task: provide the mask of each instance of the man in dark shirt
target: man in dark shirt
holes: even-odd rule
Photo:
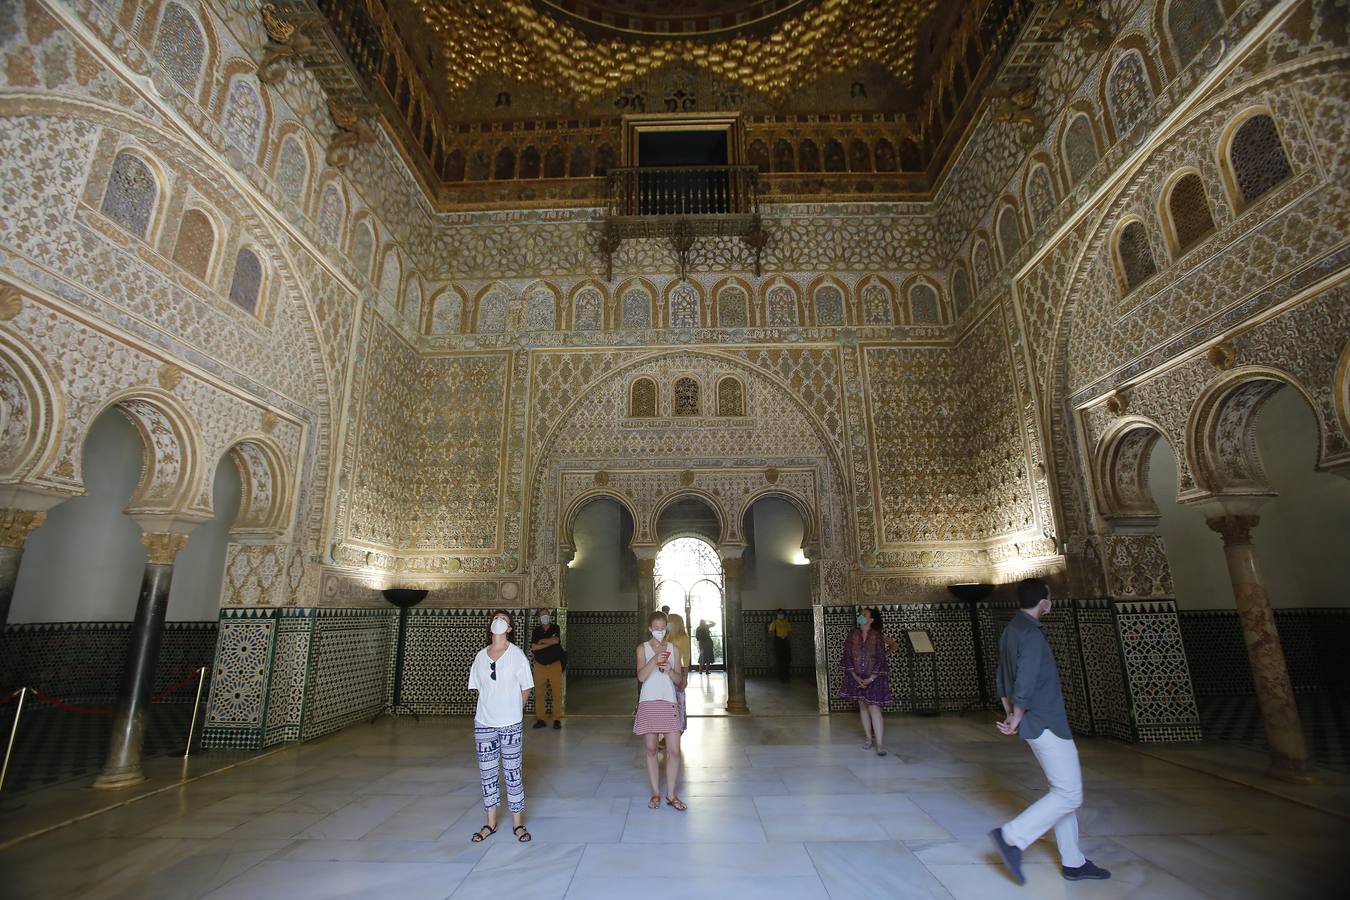
[[[533,728],[546,728],[545,709],[546,694],[551,696],[551,709],[553,729],[560,729],[564,715],[563,660],[564,653],[560,640],[560,630],[552,620],[551,610],[541,607],[537,612],[538,625],[533,628],[531,638],[535,691],[536,721]]]
[[[1082,778],[1077,752],[1067,720],[1056,664],[1040,621],[1052,608],[1049,586],[1043,579],[1031,578],[1018,583],[1019,609],[1000,637],[997,688],[1007,717],[996,725],[1003,735],[1019,736],[1028,742],[1049,782],[1051,790],[1009,823],[989,833],[1017,884],[1025,884],[1021,863],[1022,852],[1053,827],[1061,859],[1062,875],[1066,880],[1107,879],[1110,873],[1084,858],[1079,847],[1076,811],[1082,803]]]

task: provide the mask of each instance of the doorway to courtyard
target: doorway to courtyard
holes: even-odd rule
[[[725,637],[724,574],[721,558],[712,543],[699,537],[683,536],[667,541],[657,554],[654,571],[657,605],[682,616],[690,639],[691,667],[697,665],[703,671],[723,671],[725,667]]]

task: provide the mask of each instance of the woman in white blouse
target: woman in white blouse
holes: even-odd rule
[[[505,771],[508,804],[518,842],[528,842],[533,838],[523,824],[524,794],[521,774],[523,745],[523,708],[534,686],[530,663],[522,649],[510,641],[509,635],[513,630],[512,615],[503,609],[493,613],[488,627],[486,645],[476,656],[470,668],[468,688],[478,692],[474,730],[487,823],[472,836],[472,842],[481,842],[496,832],[499,800],[499,767]]]
[[[680,654],[673,644],[666,640],[667,616],[657,610],[649,616],[648,627],[651,637],[636,648],[635,662],[637,678],[642,684],[634,725],[634,734],[644,736],[646,763],[652,793],[648,806],[652,809],[659,809],[661,801],[659,787],[658,736],[664,735],[666,750],[667,804],[682,813],[688,808],[675,792],[681,757],[680,742],[682,727],[678,706],[676,685],[682,683],[683,671]]]

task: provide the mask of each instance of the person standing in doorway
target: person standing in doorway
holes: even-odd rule
[[[1049,587],[1043,579],[1031,578],[1018,583],[1019,610],[1001,634],[996,684],[1006,717],[996,725],[1003,735],[1022,737],[1030,746],[1049,783],[1050,791],[1011,821],[989,833],[1017,884],[1025,884],[1021,863],[1022,852],[1053,827],[1065,880],[1108,879],[1111,873],[1087,860],[1080,851],[1076,811],[1082,803],[1082,776],[1076,747],[1069,727],[1056,664],[1043,630],[1042,618],[1053,608]]]
[[[695,632],[695,637],[699,650],[699,657],[698,662],[701,673],[706,676],[710,671],[715,659],[714,645],[711,630],[712,623],[705,619],[700,621],[699,625]]]
[[[648,805],[650,809],[659,809],[661,804],[658,735],[665,737],[667,794],[665,800],[666,804],[682,812],[688,808],[676,793],[681,755],[681,735],[676,684],[683,676],[678,651],[667,639],[667,615],[658,611],[649,615],[648,624],[650,639],[636,647],[636,675],[642,685],[632,733],[643,737],[646,754],[646,765],[652,792]]]
[[[520,843],[533,840],[523,823],[524,797],[522,774],[523,736],[523,710],[534,684],[528,660],[522,650],[510,640],[513,624],[511,613],[497,609],[489,621],[485,647],[473,658],[467,687],[478,694],[474,723],[474,733],[487,823],[471,837],[472,842],[481,842],[496,833],[500,800],[499,767],[505,771],[507,800],[514,827],[513,832]]]
[[[843,674],[840,695],[843,699],[857,701],[865,738],[863,749],[875,749],[877,756],[886,756],[884,741],[883,707],[891,702],[886,637],[883,632],[879,613],[874,607],[860,608],[856,616],[856,625],[845,638],[841,663]]]
[[[552,726],[556,730],[560,729],[564,715],[563,652],[558,624],[552,621],[551,610],[541,607],[537,612],[539,625],[533,628],[531,638],[531,650],[534,659],[533,676],[536,689],[535,709],[536,721],[533,726],[537,729],[546,727],[545,708],[546,694],[551,703]]]
[[[779,681],[786,683],[790,680],[791,656],[790,635],[793,627],[787,618],[785,609],[779,608],[767,627],[772,639],[774,655],[777,665]]]

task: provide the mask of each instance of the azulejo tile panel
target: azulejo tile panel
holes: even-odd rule
[[[896,647],[888,656],[893,701],[886,709],[893,712],[931,709],[935,698],[940,710],[958,710],[979,705],[978,679],[975,666],[974,637],[967,607],[956,603],[914,603],[910,604],[873,604],[882,615],[884,631],[896,641]],[[826,642],[824,653],[828,666],[829,702],[831,711],[853,710],[857,704],[839,698],[842,681],[840,666],[844,642],[855,623],[856,606],[828,606],[824,608]],[[925,656],[916,663],[907,635],[907,631],[927,631],[936,652],[935,670]]]
[[[208,748],[256,749],[262,746],[265,707],[276,628],[275,613],[270,610],[222,610],[203,745]]]
[[[337,730],[363,718],[373,717],[387,705],[392,687],[390,658],[393,652],[392,638],[398,621],[394,609],[336,610],[314,610],[314,625],[310,640],[308,685],[301,735],[306,740]]]
[[[417,713],[432,715],[474,715],[478,696],[467,687],[469,670],[475,656],[484,646],[486,627],[493,611],[489,608],[475,609],[431,609],[413,608],[408,614],[401,699]],[[525,609],[511,609],[515,625],[511,638],[526,651],[532,625]]]
[[[1201,738],[1199,715],[1192,688],[1174,600],[1117,603],[1115,612],[1137,740],[1145,742],[1197,740]]]
[[[568,627],[566,648],[569,656],[568,671],[570,677],[617,677],[630,674],[633,669],[633,654],[637,641],[637,611],[589,611],[567,610]]]
[[[266,722],[263,738],[263,746],[299,739],[305,695],[307,670],[313,617],[309,611],[288,611],[278,613],[271,677],[269,683]]]

